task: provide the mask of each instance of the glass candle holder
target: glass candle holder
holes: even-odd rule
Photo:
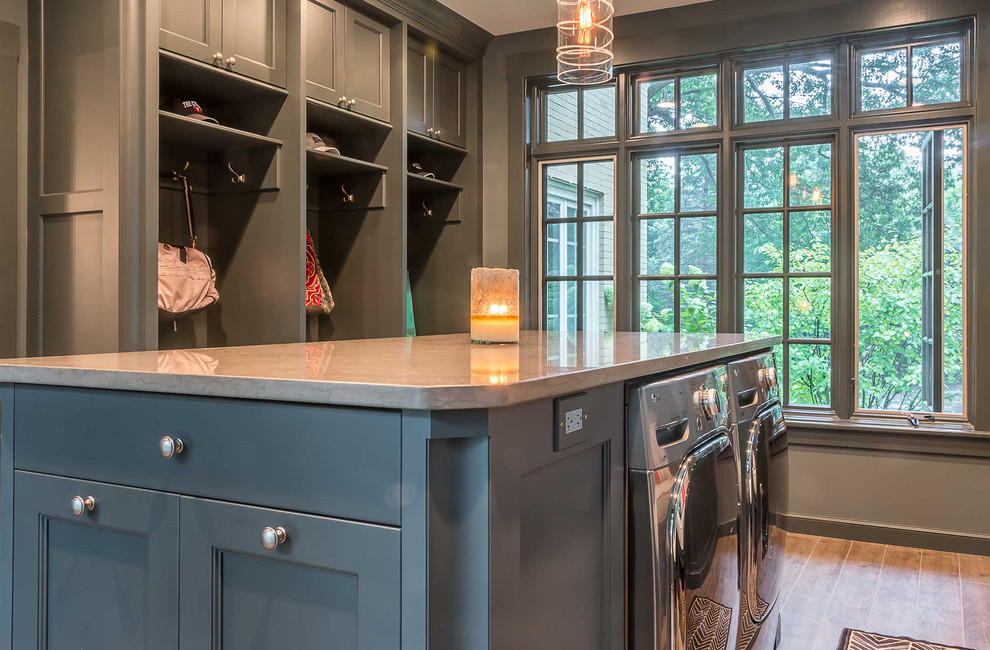
[[[519,271],[514,269],[488,268],[473,268],[471,274],[471,340],[476,343],[519,343]]]

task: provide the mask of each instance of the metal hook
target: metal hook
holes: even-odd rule
[[[426,204],[424,200],[422,203],[423,213],[424,211],[424,216],[428,217],[432,217],[433,216],[433,212],[431,208],[429,208]]]
[[[354,195],[347,190],[346,186],[342,184],[341,189],[343,196],[343,203],[348,204],[354,203],[355,199]]]
[[[228,168],[233,176],[231,180],[233,184],[241,184],[245,183],[245,174],[239,174],[232,168],[232,164],[228,161]]]

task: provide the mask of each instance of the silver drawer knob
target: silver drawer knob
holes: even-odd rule
[[[433,132],[434,134],[434,129],[432,128],[428,128],[426,132],[432,136]]]
[[[356,105],[357,101],[356,99],[352,98],[347,102],[348,104],[348,106],[352,106]]]
[[[172,458],[175,455],[182,453],[184,449],[184,444],[182,440],[178,438],[173,438],[169,436],[163,436],[159,442],[159,450],[162,457],[166,459]]]
[[[287,538],[286,530],[282,527],[265,527],[261,533],[261,542],[262,546],[265,550],[272,551],[276,549],[280,544],[284,544]]]
[[[338,99],[337,106],[342,106],[347,105],[349,99],[345,96],[343,96]]]
[[[213,57],[214,64],[215,63],[220,64],[222,63],[224,58],[222,52],[216,52]]]
[[[84,498],[80,496],[74,496],[70,503],[71,511],[74,516],[78,517],[82,515],[86,512],[92,512],[95,508],[95,500],[91,495]]]
[[[232,67],[236,65],[237,61],[235,57],[231,56],[227,58],[226,63],[230,66]]]
[[[438,129],[437,128],[434,132],[434,136],[438,138],[442,137],[441,136],[441,131]]]

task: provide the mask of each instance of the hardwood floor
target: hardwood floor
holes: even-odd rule
[[[787,544],[783,591],[783,619],[782,650],[835,650],[843,628],[849,627],[868,631],[984,650],[990,650],[990,557],[976,556],[802,535],[790,535]]]

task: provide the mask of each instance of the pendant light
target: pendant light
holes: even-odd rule
[[[557,78],[562,83],[576,85],[591,85],[610,81],[613,76],[613,53],[612,48],[614,37],[613,28],[614,6],[612,0],[557,0],[558,11],[557,32],[558,37],[557,56],[558,71]]]

